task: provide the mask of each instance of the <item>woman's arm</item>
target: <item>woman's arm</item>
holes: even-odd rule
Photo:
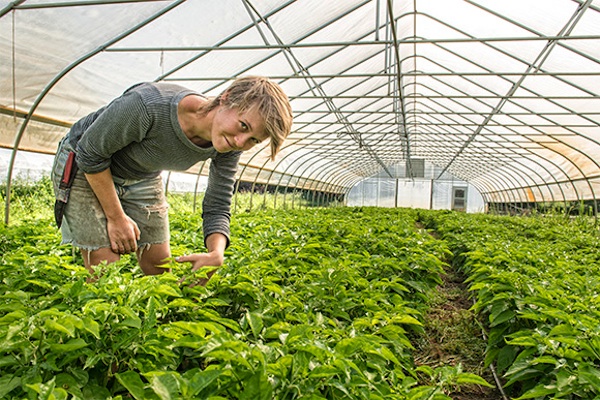
[[[211,262],[214,263],[209,265],[220,266],[224,263],[224,254],[227,244],[227,237],[220,233],[214,233],[209,235],[206,239],[206,244],[208,253],[211,257]]]
[[[119,254],[135,252],[137,248],[137,241],[140,237],[140,231],[137,225],[131,218],[126,215],[118,198],[114,185],[110,169],[107,169],[98,173],[84,174],[100,203],[107,219],[107,230],[110,241],[112,251]]]
[[[207,186],[202,205],[203,231],[205,238],[205,243],[208,249],[207,241],[209,236],[215,233],[221,233],[226,239],[226,248],[229,244],[231,211],[231,206],[235,183],[235,177],[241,152],[232,152],[228,153],[222,153],[212,160],[210,166]]]
[[[198,253],[175,258],[176,262],[192,262],[192,272],[204,266],[221,266],[224,261],[224,253],[229,244],[230,222],[230,209],[235,181],[235,175],[241,152],[232,152],[219,155],[211,161],[207,188],[203,202],[203,229],[205,245],[208,253]],[[207,279],[200,280],[197,284],[205,285],[215,271],[208,272]]]

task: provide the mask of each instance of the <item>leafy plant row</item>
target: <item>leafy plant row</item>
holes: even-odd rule
[[[182,284],[178,283],[189,267],[171,263],[172,272],[153,277],[142,276],[135,262],[127,257],[113,265],[100,267],[100,279],[87,284],[87,274],[69,246],[58,245],[60,238],[48,217],[0,228],[0,399],[119,399],[450,399],[443,390],[450,385],[487,384],[480,377],[456,369],[443,371],[413,366],[411,336],[420,334],[426,294],[438,284],[448,250],[443,243],[415,230],[412,211],[338,208],[313,210],[269,211],[236,215],[232,223],[233,239],[225,264],[205,287],[189,285],[208,271],[203,270]],[[174,256],[203,248],[200,214],[172,213],[172,242]]]
[[[591,399],[600,397],[600,255],[597,229],[590,223],[579,220],[570,221],[560,217],[514,218],[485,215],[470,215],[422,211],[421,217],[428,227],[436,230],[454,253],[454,262],[469,276],[470,288],[477,300],[473,309],[487,317],[489,335],[486,362],[496,364],[504,379],[507,390],[519,399]]]

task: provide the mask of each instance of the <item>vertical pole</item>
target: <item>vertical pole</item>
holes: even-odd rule
[[[430,195],[429,208],[431,210],[433,206],[433,195],[434,179],[431,179]]]
[[[399,178],[395,179],[395,196],[394,207],[397,208],[398,208],[398,198],[399,182]]]

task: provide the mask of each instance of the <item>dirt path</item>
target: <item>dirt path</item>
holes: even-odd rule
[[[484,367],[484,355],[486,342],[482,336],[482,332],[473,312],[469,310],[473,302],[468,298],[467,288],[463,279],[452,272],[448,272],[443,277],[443,284],[438,287],[438,291],[431,300],[431,308],[425,318],[425,337],[417,345],[415,361],[416,365],[427,365],[431,367],[456,366],[461,365],[463,371],[477,374],[495,387],[491,388],[476,385],[463,386],[460,391],[449,394],[454,400],[502,400],[502,395],[495,386],[494,378],[490,369]]]
[[[455,400],[503,400],[502,394],[496,387],[494,377],[490,369],[484,366],[486,341],[483,337],[481,327],[473,312],[469,310],[474,301],[469,297],[468,287],[464,282],[465,278],[451,268],[447,267],[446,274],[442,276],[442,283],[430,297],[430,308],[428,313],[425,317],[425,335],[416,342],[415,361],[416,365],[425,365],[433,368],[448,366],[462,366],[462,371],[477,374],[495,387],[489,388],[477,385],[463,386],[459,392],[449,393],[450,397]]]

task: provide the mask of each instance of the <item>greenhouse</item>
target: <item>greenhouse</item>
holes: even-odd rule
[[[199,5],[194,1],[61,1],[4,1],[1,10],[1,147],[52,154],[69,125],[141,81],[174,81],[210,96],[219,93],[235,75],[266,75],[279,82],[292,101],[295,126],[276,162],[267,162],[264,147],[243,155],[238,180],[281,190],[307,190],[332,196],[349,194],[358,183],[379,174],[388,179],[409,180],[395,188],[399,197],[423,180],[455,180],[481,194],[484,204],[520,207],[532,203],[590,201],[594,208],[598,190],[599,131],[598,4],[593,1],[424,1],[408,2],[364,1],[304,2],[233,1]],[[425,179],[423,163],[437,167],[435,173]],[[189,173],[206,174],[207,165],[196,165]],[[9,176],[15,167],[11,158]],[[381,193],[367,193],[371,199]]]
[[[480,399],[600,399],[600,259],[597,215],[600,197],[600,0],[221,0],[0,0],[0,199],[4,206],[0,237],[0,399]],[[58,146],[73,125],[141,82],[175,83],[212,100],[239,78],[265,76],[285,92],[294,115],[291,130],[274,159],[269,139],[243,152],[232,177],[231,234],[222,263],[191,268],[175,258],[204,251],[203,217],[211,183],[208,173],[219,167],[210,158],[178,171],[164,171],[161,176],[169,204],[170,251],[162,274],[142,274],[133,253],[88,267],[91,261],[62,240],[53,215],[55,200],[49,174]]]

